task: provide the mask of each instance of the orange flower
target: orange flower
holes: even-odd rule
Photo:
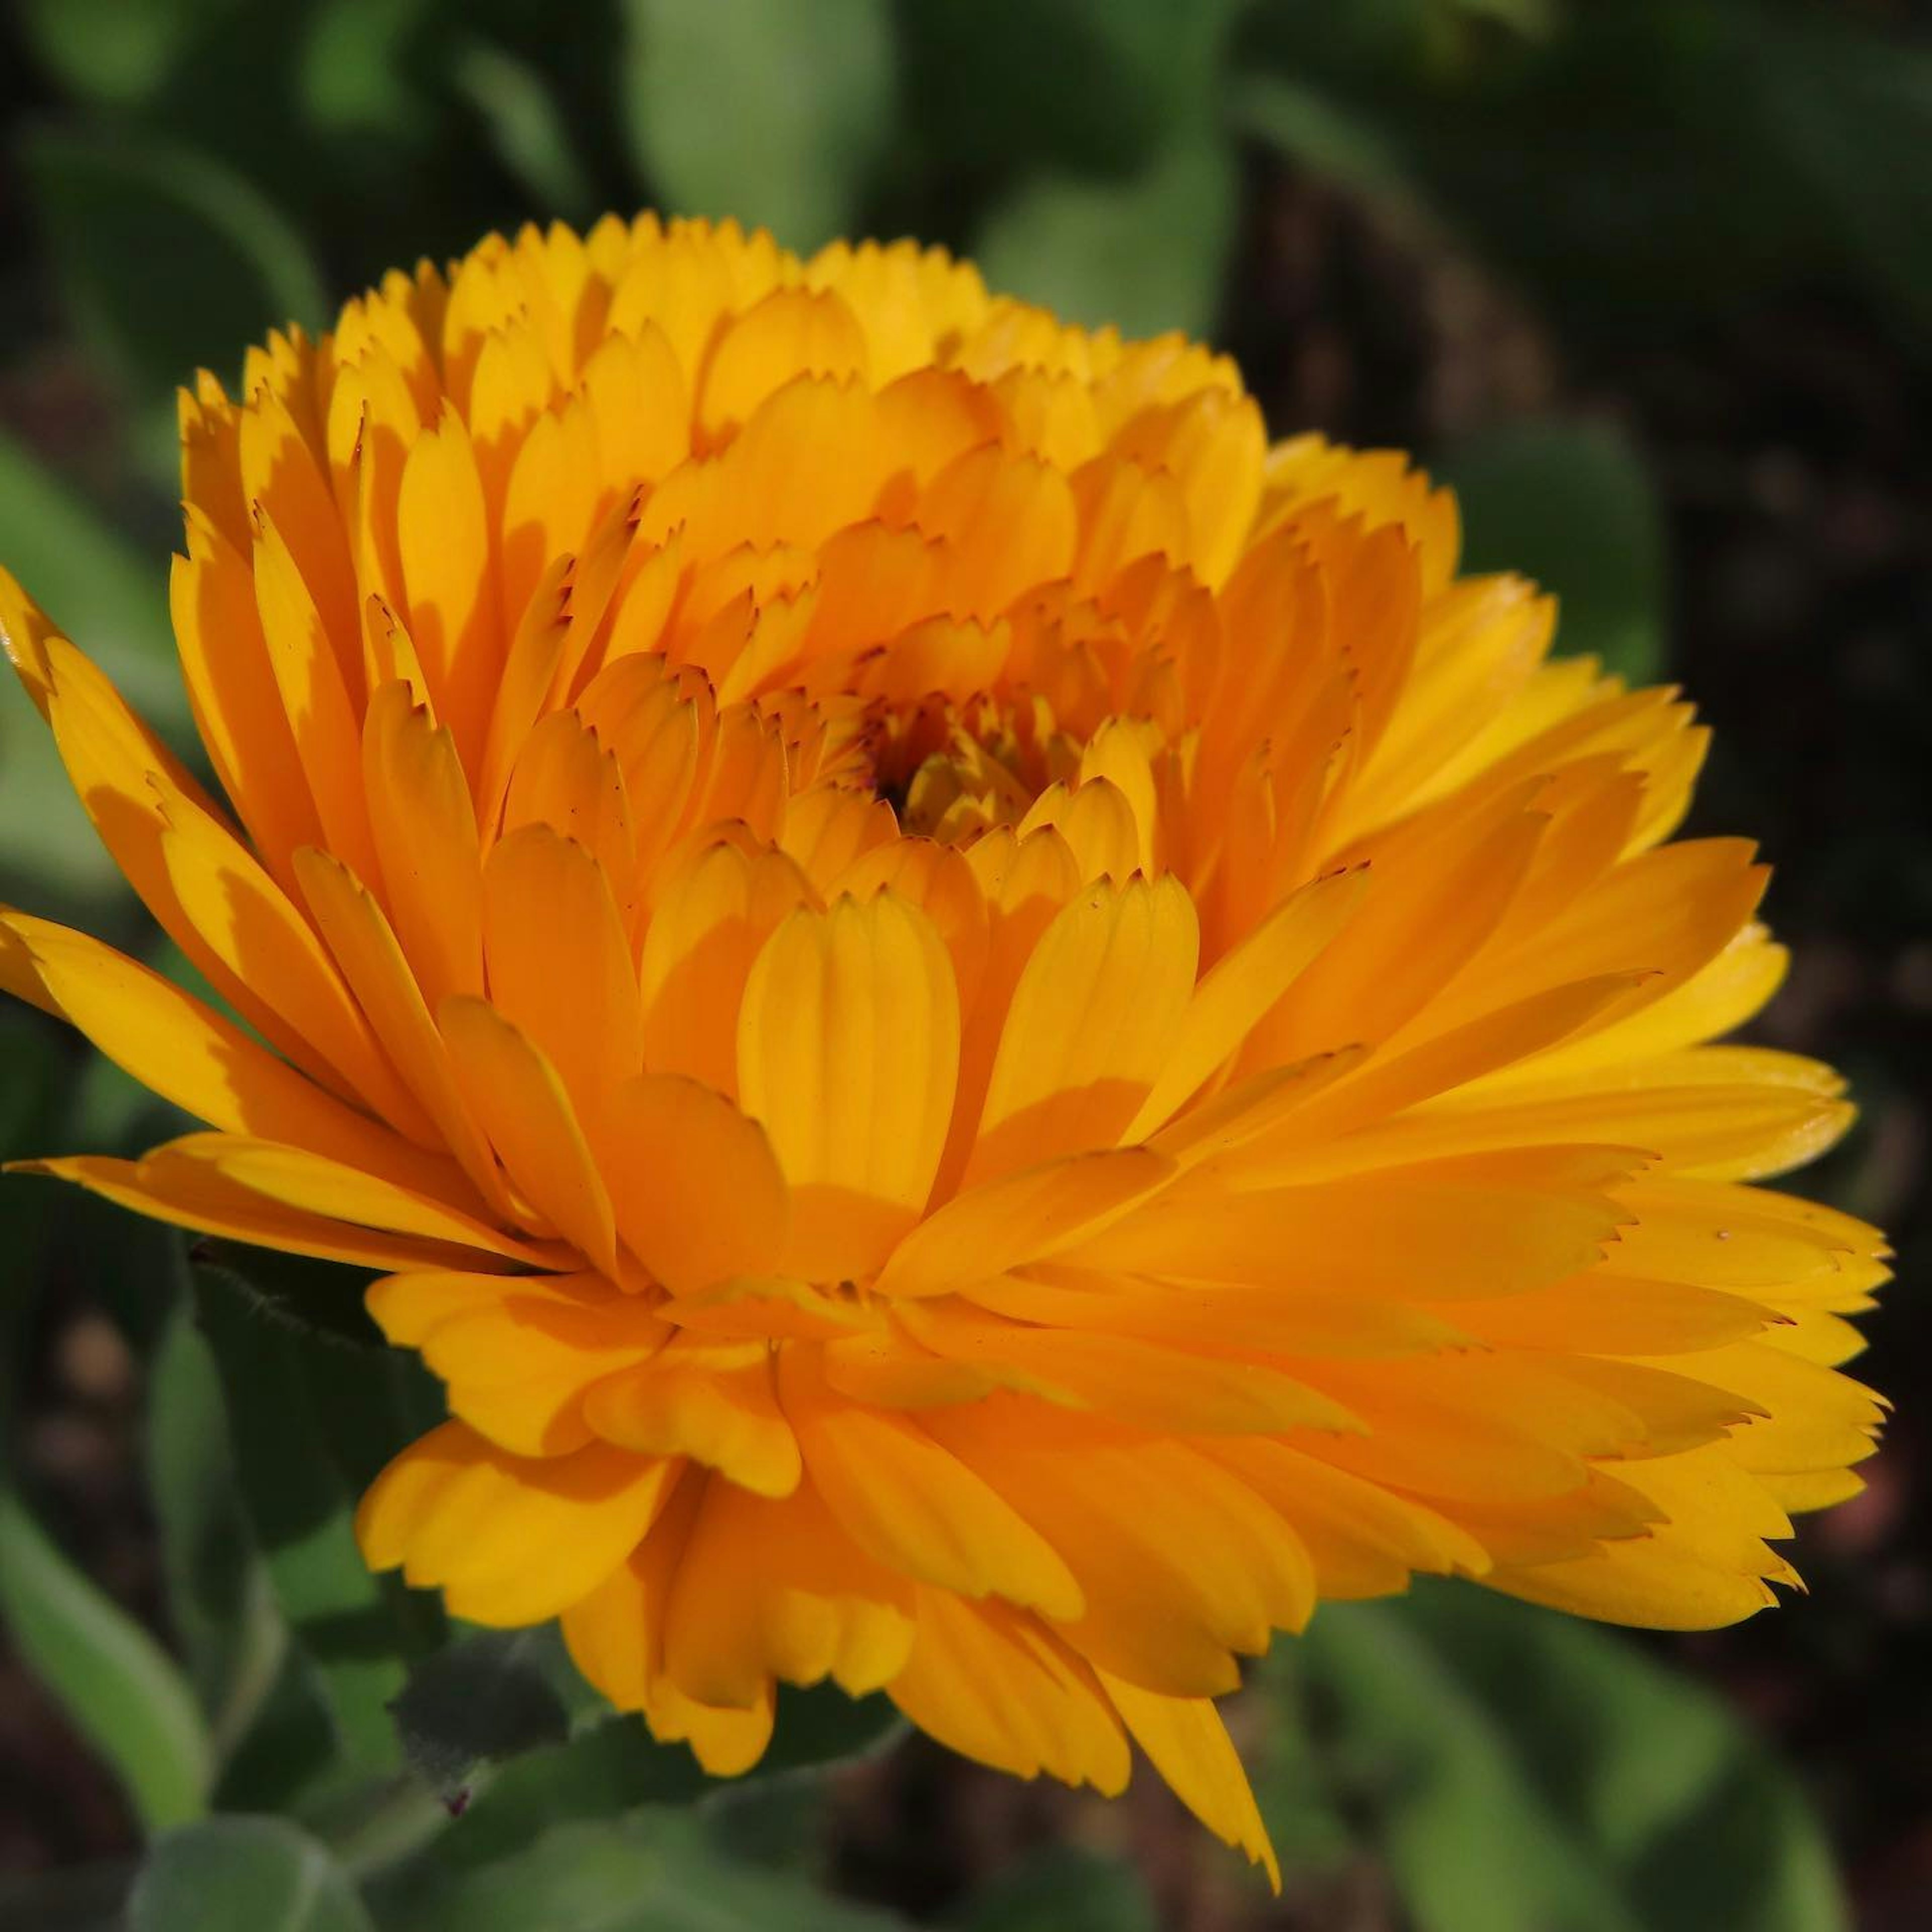
[[[1449,1571],[1595,1617],[1670,1626],[1723,1624],[1770,1601],[1787,1514],[1852,1494],[1878,1406],[1835,1370],[1883,1266],[1874,1232],[1813,1204],[1742,1185],[1808,1159],[1849,1117],[1830,1070],[1782,1052],[1710,1045],[1769,997],[1784,958],[1753,917],[1765,875],[1736,840],[1670,844],[1703,748],[1684,706],[1546,655],[1552,607],[1516,578],[1458,578],[1455,506],[1396,456],[1267,439],[1232,367],[1196,345],[1068,329],[937,253],[840,245],[801,262],[761,236],[652,219],[488,241],[449,274],[392,274],[314,344],[292,332],[250,355],[239,404],[206,374],[181,406],[188,532],[172,586],[182,671],[224,802],[208,795],[8,579],[7,644],[106,842],[166,931],[254,1034],[96,941],[18,912],[0,922],[0,976],[208,1126],[134,1162],[77,1156],[44,1168],[164,1220],[385,1271],[370,1306],[447,1382],[452,1420],[398,1457],[364,1503],[364,1550],[488,1624],[557,1618],[590,1679],[722,1773],[764,1749],[776,1680],[883,1690],[934,1737],[995,1766],[1119,1790],[1133,1742],[1216,1832],[1272,1860],[1212,1699],[1320,1600],[1400,1590],[1413,1570]]]

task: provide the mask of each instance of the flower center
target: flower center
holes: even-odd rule
[[[882,710],[873,718],[866,740],[876,794],[892,804],[904,832],[953,844],[964,843],[992,826],[1018,823],[1048,784],[1078,770],[1079,747],[1052,728],[1051,713],[1040,700],[1014,706],[983,694],[959,703],[935,695],[904,710]]]

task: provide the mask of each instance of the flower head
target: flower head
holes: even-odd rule
[[[489,240],[449,272],[392,274],[316,342],[292,332],[250,353],[238,402],[206,374],[181,404],[187,536],[172,587],[182,671],[220,797],[205,790],[10,580],[0,580],[8,646],[104,840],[156,917],[244,1027],[94,940],[16,911],[0,922],[0,976],[208,1126],[131,1162],[81,1155],[44,1168],[165,1220],[379,1270],[371,1310],[446,1382],[452,1420],[397,1457],[362,1506],[364,1550],[487,1624],[557,1618],[585,1674],[720,1772],[758,1759],[779,1681],[882,1690],[934,1737],[997,1766],[1119,1790],[1134,1742],[1217,1832],[1270,1856],[1212,1700],[1314,1606],[1446,1570],[1589,1616],[1666,1626],[1723,1624],[1769,1601],[1788,1514],[1851,1494],[1878,1411],[1836,1368],[1883,1266],[1873,1231],[1810,1203],[1745,1185],[1810,1156],[1848,1118],[1831,1071],[1783,1052],[1712,1045],[1770,996],[1784,957],[1754,917],[1765,875],[1738,841],[1671,842],[1703,748],[1682,704],[1546,655],[1552,608],[1516,577],[1459,577],[1455,506],[1398,456],[1268,439],[1232,366],[1194,344],[1067,328],[935,251],[838,245],[802,262],[758,235],[650,218]]]

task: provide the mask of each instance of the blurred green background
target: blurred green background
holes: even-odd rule
[[[785,1713],[790,1762],[845,1761],[825,1777],[770,1776],[694,1804],[688,1760],[599,1720],[547,1640],[447,1636],[439,1612],[362,1575],[347,1538],[354,1489],[433,1391],[374,1351],[300,1334],[301,1271],[249,1291],[150,1228],[27,1179],[0,1180],[0,1929],[117,1924],[161,1931],[840,1928],[930,1922],[987,1932],[1309,1928],[1309,1932],[1884,1932],[1932,1923],[1932,1340],[1921,1199],[1932,1047],[1932,9],[1895,0],[15,0],[0,19],[0,556],[172,736],[185,731],[164,615],[174,511],[172,388],[200,362],[231,378],[244,344],[291,316],[310,326],[391,264],[460,252],[488,228],[644,206],[762,220],[801,248],[840,232],[911,233],[975,254],[992,280],[1089,321],[1198,331],[1238,354],[1275,427],[1412,448],[1462,490],[1471,566],[1528,569],[1562,596],[1564,644],[1688,686],[1719,733],[1694,829],[1756,834],[1778,868],[1768,909],[1797,964],[1762,1034],[1845,1066],[1865,1108],[1856,1134],[1801,1184],[1894,1229],[1904,1258],[1864,1367],[1903,1409],[1865,1497],[1806,1529],[1798,1552],[1814,1593],[1737,1631],[1678,1640],[1597,1631],[1452,1588],[1329,1611],[1261,1671],[1234,1714],[1288,1876],[1276,1903],[1148,1778],[1118,1805],[1009,1781],[812,1697]],[[152,950],[12,680],[0,692],[0,896]],[[169,1131],[164,1113],[36,1014],[0,1010],[0,1154],[134,1150]]]

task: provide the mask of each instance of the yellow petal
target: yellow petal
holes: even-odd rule
[[[812,890],[794,862],[778,853],[748,854],[734,844],[720,842],[702,850],[666,881],[644,938],[639,968],[645,1066],[652,1072],[687,1076],[730,1096],[739,1094],[738,1042],[742,994],[753,964],[769,938],[795,908],[812,903]]]
[[[490,548],[483,490],[474,452],[459,412],[446,403],[436,425],[416,438],[403,470],[397,512],[398,552],[406,587],[409,626],[440,716],[449,724],[466,764],[475,770],[494,679],[503,653],[503,638],[489,574]]]
[[[637,818],[623,765],[574,711],[551,712],[533,728],[518,754],[504,806],[502,832],[506,837],[526,825],[541,824],[576,842],[596,860],[616,904],[626,942],[636,926],[640,904]],[[650,821],[650,836],[667,836],[675,828],[676,806],[655,794],[640,800]],[[668,814],[671,822],[660,827],[656,821]]]
[[[1130,1754],[1119,1720],[1088,1666],[1030,1618],[995,1603],[968,1603],[941,1590],[922,1588],[916,1592],[916,1634],[908,1661],[886,1688],[893,1701],[922,1730],[967,1756],[1028,1779],[1043,1772],[1072,1785],[1087,1784],[1110,1796],[1124,1789],[1130,1769]]]
[[[780,1397],[795,1430],[812,1482],[845,1531],[862,1549],[886,1567],[972,1598],[996,1595],[1064,1618],[1079,1615],[1082,1594],[1064,1562],[1047,1542],[986,1484],[913,1421],[850,1403],[830,1389],[803,1349],[793,1347],[779,1357]]]
[[[1250,1046],[1278,1064],[1356,1040],[1378,1042],[1423,1010],[1492,934],[1523,880],[1547,820],[1528,808],[1532,787],[1502,800],[1476,829],[1424,819],[1402,836],[1401,845],[1372,856],[1362,908],[1301,979],[1294,999]],[[1538,982],[1584,976],[1552,971],[1542,974]]]
[[[739,1085],[746,1111],[764,1124],[794,1196],[793,1268],[812,1277],[837,1279],[872,1270],[926,1202],[946,1132],[958,1067],[958,1012],[950,956],[928,918],[886,892],[863,904],[843,899],[824,914],[797,910],[764,945],[747,980],[739,1024]]]
[[[519,1210],[508,1195],[493,1150],[478,1128],[457,1086],[448,1051],[392,928],[372,896],[338,860],[305,847],[295,854],[295,869],[305,903],[370,1028],[484,1201],[506,1222],[518,1220]]]
[[[363,726],[362,772],[368,812],[380,857],[380,872],[373,874],[351,866],[372,888],[379,879],[397,934],[432,1012],[452,994],[480,994],[483,988],[479,841],[467,782],[452,736],[413,704],[406,686],[395,682],[374,693]]]
[[[338,657],[309,587],[275,525],[258,508],[255,513],[254,573],[256,604],[270,667],[328,847],[364,878],[376,876],[370,818],[358,777],[359,735]]]
[[[1171,1190],[1073,1245],[1065,1258],[1081,1266],[1233,1282],[1335,1287],[1345,1283],[1430,1301],[1535,1287],[1562,1278],[1597,1261],[1630,1215],[1586,1184],[1616,1177],[1616,1158],[1573,1193],[1544,1193],[1512,1184],[1509,1170],[1422,1167],[1316,1186],[1225,1192],[1210,1184]]]
[[[663,1672],[664,1636],[669,1600],[706,1486],[689,1478],[681,1482],[643,1544],[593,1592],[564,1612],[562,1628],[578,1670],[621,1708],[640,1711],[659,1742],[687,1741],[702,1766],[714,1777],[732,1776],[747,1769],[762,1756],[771,1736],[774,1709],[769,1687],[752,1709],[729,1709],[704,1705],[690,1697]]]
[[[58,1009],[104,1052],[142,1084],[214,1127],[310,1148],[370,1169],[438,1184],[448,1166],[325,1094],[166,979],[86,936],[20,914],[7,913],[3,920]]]
[[[688,1696],[712,1707],[754,1709],[768,1694],[772,1677],[807,1685],[831,1676],[854,1695],[875,1689],[897,1674],[912,1646],[912,1586],[872,1564],[844,1538],[809,1485],[780,1501],[758,1497],[726,1482],[709,1482],[671,1588],[664,1632],[664,1673]]]
[[[1193,990],[1199,938],[1192,902],[1176,880],[1091,886],[1047,928],[1016,984],[988,1088],[978,1145],[966,1172],[969,1184],[1086,1148],[1107,1145],[1120,1138],[1150,1093]]]
[[[599,1147],[621,1233],[628,1246],[674,1294],[683,1294],[734,1276],[758,1275],[775,1267],[789,1222],[789,1201],[785,1184],[764,1131],[721,1094],[682,1076],[652,1074],[628,1080],[609,1096]]]
[[[519,1459],[494,1447],[460,1422],[447,1423],[402,1451],[377,1478],[357,1510],[356,1531],[366,1561],[378,1571],[400,1566],[412,1585],[440,1588],[453,1614],[494,1627],[511,1628],[544,1620],[580,1600],[618,1568],[647,1534],[676,1478],[676,1466],[596,1443],[564,1456]]]
[[[1036,1415],[1034,1405],[999,1399],[936,1415],[938,1432],[1060,1551],[1085,1592],[1084,1614],[1057,1628],[1088,1661],[1172,1695],[1222,1694],[1239,1685],[1234,1652],[1259,1654],[1276,1628],[1301,1628],[1314,1606],[1314,1571],[1292,1528],[1230,1473],[1182,1443],[1095,1442],[1064,1420]]]
[[[363,1100],[414,1141],[434,1145],[437,1138],[434,1125],[400,1079],[310,926],[243,848],[208,819],[183,812],[162,835],[162,854],[184,912],[215,952],[242,981],[259,989],[290,1028],[338,1073],[333,1084],[346,1082],[349,1098]]]
[[[470,1109],[496,1149],[511,1178],[549,1221],[590,1261],[614,1280],[619,1276],[614,1216],[608,1196],[560,1079],[542,1052],[485,1002],[459,996],[445,1001],[437,1018],[449,1046],[458,1085]]]
[[[968,1190],[932,1213],[898,1244],[879,1275],[880,1294],[901,1297],[936,1294],[1048,1256],[1093,1232],[1160,1185],[1172,1172],[1171,1163],[1149,1149],[1124,1148],[1069,1156]]]
[[[1240,1762],[1211,1702],[1206,1700],[1164,1698],[1101,1670],[1100,1680],[1130,1733],[1160,1775],[1198,1818],[1224,1841],[1241,1850],[1264,1869],[1276,1894],[1281,1888],[1280,1870]]]
[[[607,1440],[640,1454],[686,1456],[760,1495],[783,1497],[797,1487],[801,1468],[800,1444],[774,1394],[772,1351],[763,1340],[719,1340],[680,1331],[651,1360],[613,1376],[588,1393],[584,1412],[592,1429]]]
[[[1160,1128],[1226,1063],[1340,928],[1358,902],[1366,875],[1350,871],[1319,878],[1290,898],[1249,938],[1219,961],[1193,991],[1156,1082],[1123,1136],[1130,1141],[1141,1139]]]
[[[361,698],[357,614],[359,602],[345,536],[320,464],[284,398],[271,384],[257,387],[240,416],[238,450],[242,496],[252,510],[269,519],[286,541],[291,556],[315,600],[322,629],[334,650],[351,703]]]
[[[273,1250],[347,1263],[368,1270],[508,1267],[513,1264],[491,1254],[356,1226],[328,1212],[314,1213],[290,1208],[224,1175],[198,1154],[166,1144],[135,1162],[101,1156],[72,1156],[17,1163],[15,1170],[69,1180],[120,1206],[165,1223]]]
[[[224,789],[271,871],[284,865],[292,849],[320,839],[320,822],[305,781],[260,629],[249,562],[196,507],[204,499],[192,496],[187,512],[187,555],[174,559],[170,580],[170,606],[178,650],[200,732]]]
[[[483,870],[483,930],[492,1004],[543,1052],[564,1082],[581,1120],[595,1123],[610,1088],[636,1072],[641,1060],[641,1023],[635,974],[620,910],[601,866],[582,844],[538,823],[511,832],[491,849]]]
[[[1606,1542],[1586,1558],[1496,1570],[1486,1582],[1514,1595],[1602,1620],[1653,1628],[1705,1629],[1732,1624],[1776,1601],[1768,1580],[1795,1581],[1795,1572],[1761,1540],[1790,1534],[1789,1520],[1760,1485],[1731,1461],[1723,1444],[1632,1466],[1621,1474],[1663,1505],[1666,1516],[1642,1538]]]
[[[407,1188],[387,1175],[374,1174],[298,1148],[239,1135],[206,1134],[184,1136],[168,1144],[176,1157],[202,1160],[228,1180],[291,1208],[434,1241],[460,1244],[527,1264],[540,1264],[550,1258],[544,1250],[502,1232],[436,1196]]]
[[[1201,1453],[1233,1471],[1290,1526],[1310,1558],[1321,1598],[1347,1599],[1379,1596],[1406,1589],[1411,1571],[1484,1574],[1492,1566],[1484,1546],[1445,1514],[1412,1496],[1401,1495],[1277,1442],[1219,1438],[1202,1443]]]
[[[1429,1352],[1472,1339],[1460,1326],[1404,1301],[1364,1294],[1158,1281],[1094,1273],[1049,1262],[1030,1264],[1024,1274],[1010,1274],[961,1285],[961,1298],[1024,1322],[1189,1348],[1209,1340],[1216,1348],[1296,1356],[1330,1354],[1379,1356]],[[1459,1323],[1468,1307],[1510,1308],[1521,1297],[1490,1304],[1457,1304],[1453,1311]]]
[[[704,379],[698,419],[709,432],[748,419],[760,403],[802,371],[834,378],[866,375],[867,357],[864,338],[845,303],[831,292],[781,288],[728,323],[710,350]]]
[[[938,1354],[972,1364],[1000,1383],[1156,1432],[1277,1435],[1298,1427],[1335,1431],[1354,1426],[1345,1408],[1265,1363],[1210,1350],[1207,1335],[1186,1350],[1116,1334],[1084,1334],[1010,1321],[947,1300],[907,1303],[900,1317],[908,1331]]]
[[[592,1438],[580,1400],[590,1384],[656,1352],[670,1332],[636,1297],[624,1295],[598,1276],[483,1276],[440,1274],[394,1276],[372,1285],[365,1296],[368,1308],[392,1340],[419,1348],[428,1366],[448,1384],[452,1412],[501,1448],[520,1456],[549,1456],[578,1448]]]
[[[919,500],[915,521],[928,536],[944,538],[951,547],[950,606],[958,615],[988,620],[1000,616],[1022,590],[1066,575],[1072,566],[1078,538],[1078,513],[1066,478],[1034,458],[988,446],[963,454],[933,480]]]

